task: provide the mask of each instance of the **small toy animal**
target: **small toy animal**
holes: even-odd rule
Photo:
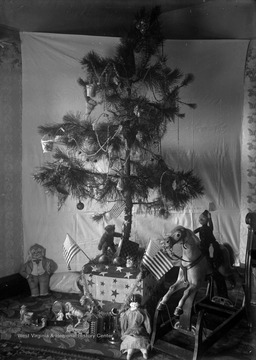
[[[66,302],[65,305],[66,311],[65,315],[67,319],[69,319],[73,317],[76,317],[78,321],[77,322],[74,326],[75,327],[76,327],[80,324],[82,320],[85,315],[81,310],[74,307],[73,306],[70,302]]]
[[[24,305],[22,305],[20,311],[20,320],[22,325],[31,325],[32,322],[33,312],[29,312],[27,311],[27,307]]]

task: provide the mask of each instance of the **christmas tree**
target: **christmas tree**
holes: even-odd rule
[[[85,73],[85,79],[80,78],[78,81],[84,91],[86,107],[86,113],[69,113],[64,116],[62,122],[39,126],[39,133],[43,136],[42,141],[44,151],[53,151],[52,161],[37,169],[33,178],[52,194],[57,195],[60,208],[69,196],[77,199],[79,209],[83,209],[83,201],[91,199],[104,204],[114,205],[116,210],[124,211],[123,241],[129,240],[132,223],[132,212],[134,206],[157,209],[162,214],[167,213],[169,209],[182,209],[192,200],[203,194],[203,187],[199,178],[190,171],[177,171],[164,161],[159,150],[161,139],[166,132],[167,125],[184,116],[180,109],[181,104],[194,108],[196,104],[186,104],[180,97],[180,90],[193,82],[193,74],[184,75],[177,69],[171,69],[167,64],[167,59],[164,53],[164,44],[160,21],[160,8],[156,7],[149,11],[143,8],[136,14],[130,30],[122,37],[113,57],[101,57],[92,50],[80,61]],[[100,220],[105,213],[94,215],[94,220]]]

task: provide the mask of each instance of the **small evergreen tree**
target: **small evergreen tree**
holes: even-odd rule
[[[184,75],[177,69],[171,69],[167,64],[167,59],[163,52],[163,39],[160,22],[160,8],[156,7],[148,12],[143,7],[137,14],[131,28],[121,40],[112,58],[100,56],[92,50],[80,61],[87,77],[78,80],[84,92],[86,105],[86,114],[67,113],[63,118],[63,122],[39,126],[39,133],[49,138],[47,146],[55,143],[52,161],[39,168],[34,175],[34,179],[47,189],[49,193],[57,195],[60,208],[64,203],[69,195],[79,200],[78,209],[83,207],[81,200],[93,199],[100,203],[115,202],[124,207],[123,240],[129,240],[132,222],[132,209],[135,204],[164,211],[183,208],[188,202],[203,194],[203,187],[199,178],[194,175],[192,171],[176,171],[164,161],[159,151],[154,151],[155,145],[159,144],[166,131],[168,123],[174,122],[175,118],[183,118],[184,114],[180,112],[180,105],[185,103],[180,100],[180,90],[194,81],[192,74]],[[94,219],[99,220],[103,214],[96,214]],[[194,109],[195,104],[185,104]]]

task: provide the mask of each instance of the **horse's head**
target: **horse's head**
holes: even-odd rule
[[[177,226],[172,230],[171,234],[167,237],[166,241],[166,245],[170,247],[171,248],[173,248],[174,245],[178,243],[182,243],[184,245],[186,241],[188,234],[188,229],[187,229],[182,226]]]

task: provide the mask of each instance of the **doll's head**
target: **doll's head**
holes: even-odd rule
[[[141,303],[141,296],[139,294],[135,294],[131,296],[130,301],[130,310],[136,310],[140,307]]]
[[[209,213],[206,209],[202,214],[200,214],[199,218],[199,222],[203,227],[203,225],[207,225],[209,217]]]
[[[30,247],[29,252],[29,258],[33,260],[43,259],[45,256],[46,251],[44,247],[38,244],[34,244],[34,245]]]

